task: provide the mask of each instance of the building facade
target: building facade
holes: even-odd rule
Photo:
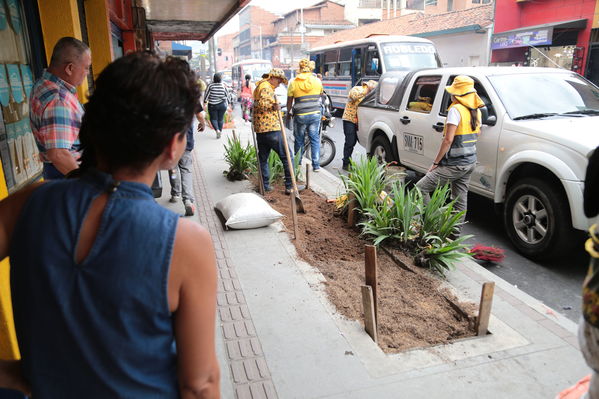
[[[217,49],[216,56],[216,65],[218,71],[226,70],[230,70],[233,63],[234,56],[233,39],[236,34],[227,34],[216,37],[216,42]]]
[[[596,12],[599,0],[554,0],[534,1],[496,0],[495,23],[494,35],[491,44],[493,65],[523,65],[566,68],[590,77],[597,83],[599,79],[596,69],[599,65],[597,51],[597,23]],[[589,63],[594,65],[589,69]]]
[[[246,6],[239,14],[239,32],[234,39],[234,62],[252,58],[257,59],[266,59],[270,60],[272,57],[272,50],[267,46],[275,40],[274,22],[280,17],[257,6]]]
[[[285,69],[294,69],[297,62],[300,58],[307,56],[307,52],[317,41],[338,31],[350,29],[355,27],[352,23],[344,19],[344,6],[332,1],[323,1],[313,6],[301,9],[297,9],[287,13],[273,23],[276,36],[276,40],[268,46],[271,50],[273,66]]]

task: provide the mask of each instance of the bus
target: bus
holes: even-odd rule
[[[245,80],[245,75],[249,73],[252,77],[251,80],[254,84],[261,79],[263,74],[268,73],[272,67],[271,61],[258,59],[248,59],[236,63],[232,65],[232,85],[233,89],[237,94],[238,98],[240,98],[241,92],[241,88]]]
[[[329,94],[335,108],[344,109],[349,91],[354,86],[368,80],[378,80],[383,72],[442,67],[436,48],[430,40],[416,37],[404,36],[378,35],[369,38],[337,43],[327,46],[318,47],[310,50],[310,59],[315,62],[315,73],[321,74],[324,90]]]

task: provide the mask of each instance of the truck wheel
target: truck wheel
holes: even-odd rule
[[[559,254],[563,255],[573,246],[576,235],[572,227],[568,202],[564,194],[552,185],[535,178],[525,178],[519,181],[509,190],[504,210],[504,222],[508,236],[519,252],[532,259],[545,259]]]
[[[373,141],[370,148],[369,156],[377,158],[379,163],[388,163],[393,161],[393,157],[390,143],[386,137],[379,135]]]

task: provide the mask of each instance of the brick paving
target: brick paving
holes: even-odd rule
[[[267,363],[248,308],[242,288],[229,255],[222,225],[214,211],[214,206],[208,196],[200,160],[194,155],[194,186],[197,204],[197,211],[200,223],[208,229],[211,234],[214,243],[219,274],[217,297],[217,310],[228,359],[226,367],[230,368],[236,399],[273,399],[278,398]]]

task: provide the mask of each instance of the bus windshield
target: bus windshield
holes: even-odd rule
[[[244,74],[250,74],[252,77],[252,81],[260,80],[264,74],[269,72],[271,68],[271,64],[265,63],[259,64],[247,64],[243,66]]]
[[[386,71],[397,71],[418,69],[425,68],[435,68],[439,67],[435,48],[432,44],[426,43],[381,43],[381,49]]]

